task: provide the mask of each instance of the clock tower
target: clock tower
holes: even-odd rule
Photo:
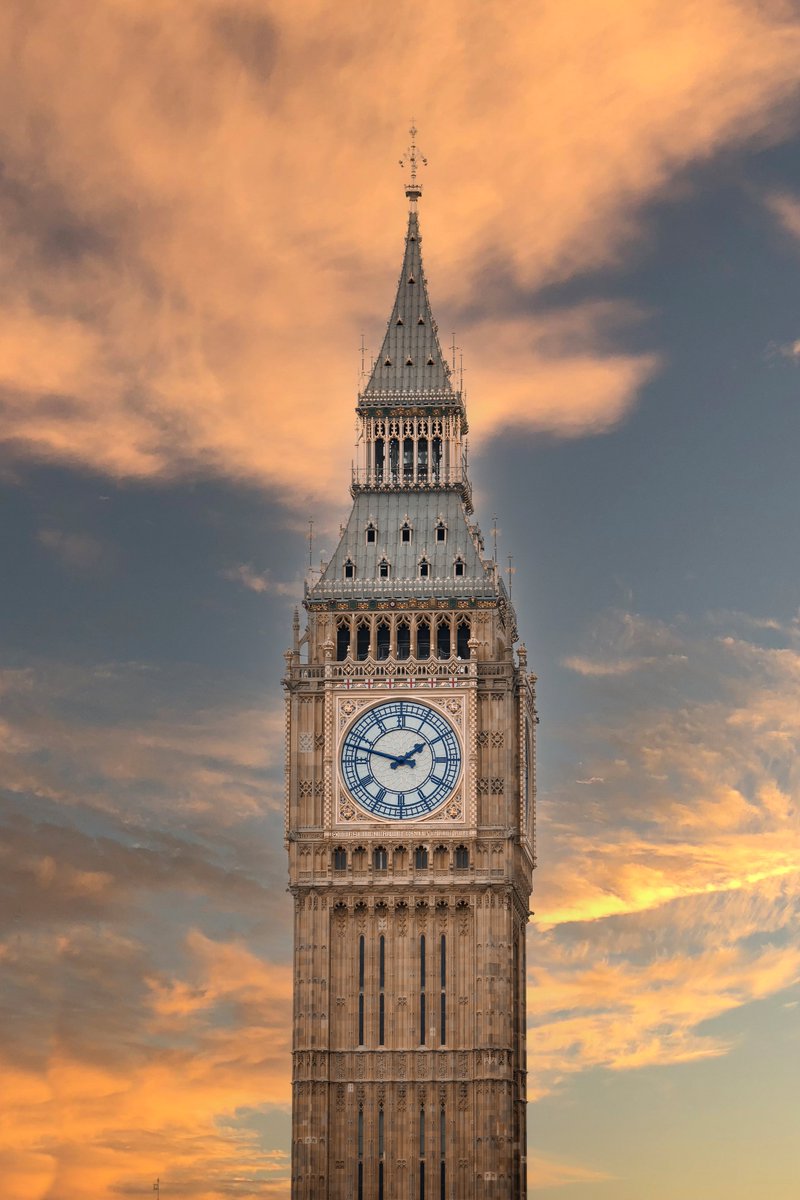
[[[411,142],[408,226],[397,292],[379,355],[358,397],[358,458],[351,481],[352,511],[332,558],[305,590],[306,628],[296,617],[293,646],[287,653],[286,832],[294,921],[292,1199],[305,1200],[521,1200],[526,1194],[525,1022],[525,934],[534,863],[534,687],[506,588],[475,521],[466,463],[467,419],[463,397],[442,354],[423,270],[418,212],[417,151]]]

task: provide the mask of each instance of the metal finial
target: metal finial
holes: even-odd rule
[[[419,198],[422,192],[422,187],[417,181],[417,173],[419,165],[427,166],[427,158],[417,149],[416,140],[417,130],[413,120],[410,128],[411,142],[403,157],[399,160],[401,167],[410,166],[411,181],[406,187],[406,195],[413,203]]]

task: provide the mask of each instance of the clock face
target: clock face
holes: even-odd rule
[[[434,811],[452,794],[461,769],[461,753],[458,739],[450,722],[437,711],[422,702],[399,700],[377,704],[360,715],[346,734],[341,749],[341,772],[345,785],[355,801],[370,814],[395,820],[418,819]]]

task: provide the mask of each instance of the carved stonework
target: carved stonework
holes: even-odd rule
[[[464,463],[464,401],[442,364],[422,270],[415,192],[397,302],[372,374],[358,399],[359,442],[352,484],[353,508],[345,531],[305,590],[306,628],[296,615],[286,662],[285,830],[294,921],[292,1200],[357,1200],[360,1173],[364,1200],[377,1200],[381,1162],[385,1200],[419,1199],[420,1109],[426,1158],[425,1195],[434,1200],[444,1176],[448,1200],[524,1200],[525,1146],[524,949],[533,849],[535,707],[526,654],[511,643],[515,619],[498,567],[487,555],[472,514]],[[412,705],[426,705],[453,726],[462,759],[456,770],[433,736],[417,751]],[[399,698],[410,702],[405,714],[392,707],[374,715],[371,738],[354,735],[346,760],[352,794],[345,786],[341,743],[370,709]],[[406,795],[403,804],[385,798],[388,792]]]

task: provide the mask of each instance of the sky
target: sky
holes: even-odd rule
[[[487,536],[494,523],[539,692],[538,865],[528,949],[529,1187],[534,1200],[795,1200],[800,1182],[797,1142],[800,655],[800,392],[800,6],[787,0],[576,0],[340,4],[255,0],[5,0],[0,20],[0,1170],[8,1200],[150,1195],[158,1177],[164,1197],[288,1199],[291,911],[283,840],[282,661],[307,562],[330,554],[346,512],[362,334],[369,354],[379,348],[401,264],[406,208],[400,165],[412,117],[426,158],[420,214],[426,272],[443,342],[463,358],[477,514]]]

